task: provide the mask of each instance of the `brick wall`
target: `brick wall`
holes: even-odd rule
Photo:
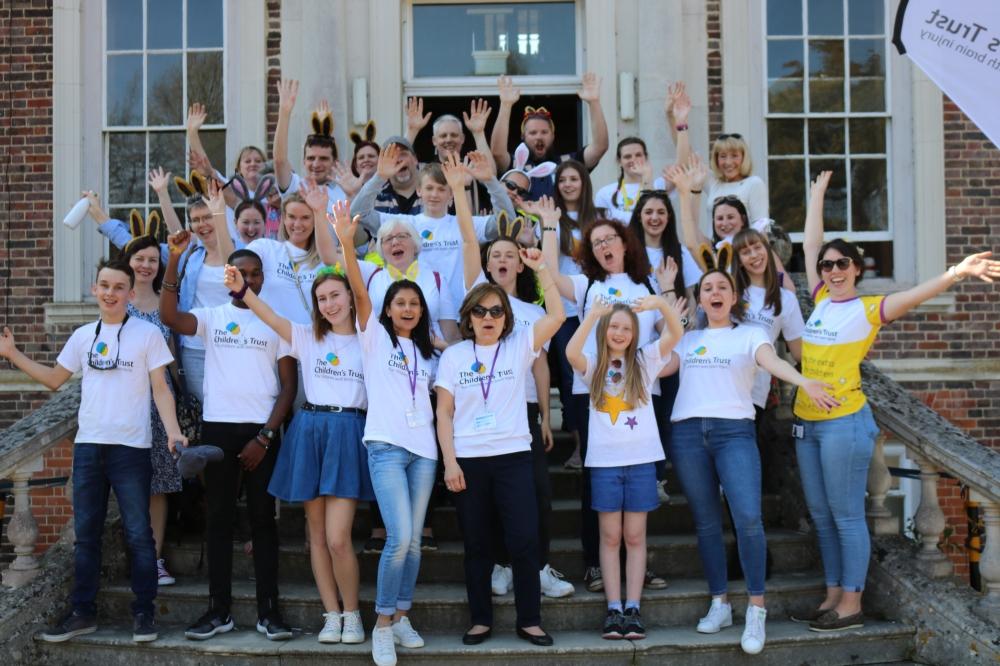
[[[266,47],[267,83],[266,100],[266,135],[268,139],[267,150],[273,145],[273,138],[277,121],[279,99],[276,86],[280,79],[281,73],[280,53],[281,49],[281,5],[280,0],[267,0],[266,13],[267,18]]]
[[[723,132],[722,58],[721,49],[720,0],[706,0],[707,59],[708,113],[709,137],[714,137]]]

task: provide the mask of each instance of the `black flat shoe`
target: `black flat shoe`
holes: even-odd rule
[[[467,632],[463,635],[462,641],[464,645],[478,645],[491,638],[492,632],[491,628],[483,632],[474,634]]]
[[[546,633],[539,635],[530,634],[518,626],[516,633],[518,637],[527,641],[534,645],[543,647],[552,646],[554,642],[552,637]]]

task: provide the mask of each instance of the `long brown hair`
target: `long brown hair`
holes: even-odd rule
[[[759,243],[764,247],[767,255],[766,266],[764,276],[764,284],[765,293],[764,306],[771,308],[775,316],[780,316],[782,309],[781,287],[773,254],[770,245],[766,236],[753,228],[744,228],[735,236],[732,244],[735,257],[734,277],[736,290],[739,297],[742,298],[752,283],[749,273],[743,266],[739,256],[742,250],[754,244]]]
[[[581,267],[582,273],[594,281],[603,281],[610,275],[601,265],[594,254],[590,239],[594,231],[598,228],[606,226],[614,230],[619,236],[624,247],[624,267],[625,271],[633,282],[640,285],[648,283],[650,270],[648,257],[643,244],[635,234],[629,231],[627,227],[618,220],[610,219],[597,219],[583,229],[582,240],[576,258]]]
[[[313,332],[316,340],[321,341],[325,335],[333,330],[332,325],[320,312],[317,294],[318,287],[327,281],[333,280],[341,283],[346,290],[352,312],[354,308],[354,300],[347,277],[334,272],[332,268],[324,268],[316,276],[311,288],[311,293],[313,328]]]
[[[638,345],[639,335],[639,326],[638,317],[628,304],[619,303],[614,305],[611,312],[601,317],[596,328],[597,354],[590,385],[590,401],[595,409],[600,408],[604,401],[605,388],[610,358],[607,342],[607,333],[611,318],[618,313],[625,313],[630,320],[633,328],[633,337],[624,352],[623,363],[623,386],[622,399],[634,408],[645,404],[650,400],[646,386],[647,380],[641,362],[641,350]]]
[[[573,229],[583,229],[591,222],[598,218],[599,213],[593,202],[593,185],[585,165],[576,160],[568,159],[559,164],[554,173],[555,186],[553,194],[553,202],[562,212],[559,229],[559,245],[560,253],[566,256],[574,257],[576,253],[576,245],[572,233]],[[576,220],[570,217],[568,208],[558,186],[560,175],[568,169],[572,169],[577,172],[581,181],[581,187]]]

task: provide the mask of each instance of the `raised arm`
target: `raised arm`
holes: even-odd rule
[[[664,171],[665,178],[674,184],[678,190],[680,199],[680,221],[685,245],[693,255],[697,256],[699,247],[704,244],[711,246],[711,241],[701,230],[698,224],[698,212],[701,191],[707,174],[707,169],[695,154],[687,165],[676,164],[669,167]]]
[[[358,216],[351,217],[350,209],[346,201],[339,201],[334,203],[333,210],[333,221],[335,230],[343,249],[343,257],[345,270],[353,297],[358,326],[361,331],[365,331],[372,309],[372,303],[358,262],[354,238],[360,224],[360,220]]]
[[[192,336],[197,334],[198,322],[196,317],[190,313],[178,311],[178,270],[179,260],[191,241],[191,233],[185,229],[168,236],[168,258],[159,299],[159,315],[162,323],[178,333],[184,335]]]
[[[0,337],[0,356],[8,360],[21,371],[51,390],[56,390],[73,375],[69,370],[57,364],[51,367],[37,362],[26,356],[22,351],[17,348],[15,340],[10,328],[5,326]]]
[[[762,344],[756,349],[755,358],[758,365],[779,379],[799,387],[805,391],[811,400],[818,408],[828,412],[840,404],[829,392],[835,390],[833,386],[814,379],[806,378],[787,362],[779,357],[771,344]]]
[[[668,105],[667,117],[669,126],[676,148],[676,164],[687,164],[690,160],[692,155],[689,132],[686,128],[691,107],[691,103],[683,82],[676,82],[668,92],[668,96],[672,101],[672,105]]]
[[[460,163],[457,155],[451,153],[443,158],[442,167],[446,179],[453,193],[456,216],[462,237],[462,252],[464,284],[466,291],[472,287],[479,275],[483,271],[479,243],[475,230],[472,218],[472,213],[467,199],[464,195],[464,186],[467,169]],[[467,158],[471,164],[481,163],[489,159],[477,152],[469,153]]]
[[[520,90],[514,86],[510,76],[501,76],[498,80],[498,84],[500,103],[497,116],[490,139],[490,148],[497,170],[505,170],[509,168],[511,161],[508,145],[512,108],[520,98]]]
[[[810,193],[806,218],[804,227],[803,248],[809,290],[810,294],[814,293],[821,280],[817,265],[819,254],[823,244],[824,226],[823,214],[825,194],[832,175],[832,171],[822,171],[810,185]]]
[[[226,206],[224,196],[220,186],[214,178],[208,180],[208,197],[203,199],[208,207],[212,214],[211,220],[214,229],[217,246],[222,257],[228,257],[236,250],[229,230],[226,215]]]
[[[328,265],[334,265],[338,259],[337,249],[327,219],[329,200],[328,188],[324,185],[318,185],[314,179],[309,179],[301,182],[299,191],[310,208],[314,219],[314,234],[317,251],[322,262]]]
[[[595,167],[608,149],[609,145],[608,130],[607,125],[600,102],[600,79],[596,74],[589,72],[584,74],[581,89],[578,93],[579,98],[588,105],[590,121],[591,139],[584,151],[584,162],[588,169]]]
[[[519,251],[522,262],[534,271],[543,290],[546,314],[533,323],[533,350],[538,351],[556,334],[566,318],[564,307],[554,281],[550,276],[546,263],[543,261],[542,252],[536,248],[523,248]]]
[[[1000,261],[989,259],[992,253],[988,251],[970,255],[940,275],[904,291],[891,294],[885,297],[882,307],[886,321],[893,321],[903,316],[916,306],[941,293],[968,277],[976,277],[986,282],[992,282],[996,279],[1000,279]]]
[[[554,203],[550,197],[542,196],[535,207],[542,221],[542,252],[550,273],[561,296],[571,300],[575,299],[575,288],[571,278],[562,274],[559,265],[559,252],[558,225],[561,218],[561,210],[555,207]]]
[[[484,99],[479,99],[471,101],[469,113],[463,112],[463,121],[466,127],[472,135],[475,143],[475,150],[485,156],[493,165],[495,173],[495,165],[489,142],[485,135],[485,128],[492,109]]]
[[[189,108],[186,120],[186,133],[190,151],[198,153],[207,157],[207,153],[199,136],[199,131],[207,118],[207,112],[203,103],[195,102]],[[205,173],[206,177],[211,176],[212,170]]]
[[[407,126],[406,133],[406,138],[412,145],[421,131],[426,127],[430,120],[432,113],[423,113],[424,104],[423,99],[411,97],[407,101],[406,110],[405,108]]]
[[[658,343],[660,356],[666,358],[683,336],[684,331],[678,312],[686,307],[686,303],[671,304],[664,297],[649,295],[638,300],[633,307],[634,312],[638,312],[657,310],[661,313],[665,324],[662,328]]]
[[[295,104],[299,85],[297,80],[283,79],[277,83],[277,89],[279,96],[279,112],[273,142],[272,155],[277,183],[280,191],[284,192],[290,185],[292,173],[292,167],[288,157],[288,133],[291,114]]]
[[[582,375],[586,373],[588,365],[586,357],[583,352],[584,345],[588,336],[602,316],[612,311],[612,305],[599,296],[592,303],[584,318],[566,346],[565,350],[567,359],[575,371]],[[603,341],[598,341],[598,344],[603,344]]]
[[[183,226],[178,218],[169,195],[168,185],[171,179],[171,173],[166,171],[161,167],[156,167],[149,172],[148,183],[157,195],[158,202],[160,206],[162,217],[166,225],[168,233],[175,233],[183,228]]]
[[[255,314],[267,325],[281,336],[285,342],[292,343],[292,325],[290,321],[280,316],[265,302],[251,290],[247,289],[244,293],[242,300],[249,308]],[[224,269],[224,285],[231,292],[241,292],[245,286],[245,282],[239,270],[235,267],[227,264]]]
[[[380,213],[374,209],[376,199],[386,183],[397,174],[402,165],[400,157],[400,148],[398,144],[392,143],[382,149],[378,158],[376,173],[365,183],[358,194],[351,202],[350,215],[359,217],[362,225],[372,236],[376,235],[381,222]]]
[[[122,249],[132,238],[129,227],[124,221],[111,219],[108,213],[100,206],[99,197],[95,191],[85,191],[81,193],[87,198],[89,203],[88,214],[98,226],[98,232],[107,237],[113,246]]]

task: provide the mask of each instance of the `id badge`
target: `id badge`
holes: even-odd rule
[[[797,439],[801,439],[804,438],[804,425],[800,423],[794,423],[792,426],[792,436]]]
[[[407,425],[411,428],[416,428],[426,426],[429,422],[425,414],[419,410],[412,409],[406,411],[406,417]]]
[[[496,414],[491,412],[488,412],[478,415],[474,419],[474,429],[476,433],[494,431],[497,426]]]

